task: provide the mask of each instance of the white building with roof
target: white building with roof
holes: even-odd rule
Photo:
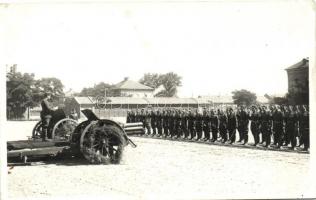
[[[141,98],[146,97],[148,98],[153,97],[153,93],[154,89],[148,86],[142,84],[138,82],[130,80],[129,80],[127,76],[123,81],[115,85],[113,89],[112,88],[113,94],[114,96],[119,97],[136,97]]]

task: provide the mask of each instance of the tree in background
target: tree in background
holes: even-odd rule
[[[42,97],[45,92],[47,92],[51,94],[51,99],[54,106],[61,104],[64,97],[63,87],[64,89],[64,87],[62,83],[59,79],[52,77],[48,77],[50,78],[43,78],[39,80],[36,81],[35,85],[35,89],[36,91],[34,95],[34,99],[38,102],[41,101]]]
[[[159,74],[155,73],[153,74],[147,73],[141,78],[139,82],[143,84],[153,88],[156,89],[161,85],[165,88],[159,92],[154,96],[159,97],[174,97],[176,96],[178,91],[177,90],[178,87],[181,86],[181,81],[182,77],[172,72],[168,72],[170,73],[163,74]]]
[[[256,95],[256,94],[251,92],[244,89],[240,90],[236,90],[232,92],[233,96],[232,97],[235,104],[240,105],[244,105],[249,106],[256,103],[257,96]]]
[[[31,107],[35,106],[37,102],[34,100],[35,84],[34,74],[27,74],[29,73],[22,74],[19,72],[15,72],[11,73],[8,73],[7,76],[6,86],[7,102],[7,118],[21,118],[25,112],[27,108],[27,107]]]
[[[92,87],[84,88],[83,88],[80,93],[79,93],[74,96],[92,96],[90,97],[104,96],[106,91],[106,96],[112,96],[112,92],[111,89],[115,86],[107,83],[101,82]]]
[[[23,74],[14,70],[8,73],[7,74],[6,88],[7,98],[7,119],[18,118],[22,118],[28,107],[32,108],[38,105],[43,97],[45,92],[50,92],[52,95],[53,105],[57,106],[64,97],[63,88],[64,87],[62,83],[59,79],[55,78],[43,78],[39,80],[35,80],[35,75],[26,73]]]

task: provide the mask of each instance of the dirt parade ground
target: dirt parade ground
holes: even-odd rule
[[[294,153],[275,151],[268,151],[193,143],[145,138],[130,137],[137,144],[137,148],[126,146],[122,163],[118,165],[89,165],[84,160],[72,159],[41,162],[34,165],[14,166],[8,175],[8,195],[10,199],[41,199],[45,198],[62,199],[74,198],[87,199],[178,199],[259,198],[295,198],[310,197],[311,186],[310,181],[310,154]],[[6,140],[26,139],[26,136],[31,134],[32,129],[36,122],[7,122],[7,129],[9,133]]]

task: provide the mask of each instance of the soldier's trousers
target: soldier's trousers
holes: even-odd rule
[[[292,126],[287,126],[286,128],[284,140],[285,140],[286,145],[290,143],[291,143],[291,147],[293,147],[293,149],[296,145],[296,138],[295,127],[294,125]]]
[[[194,128],[190,128],[192,129],[189,129],[190,137],[191,135],[190,139],[194,138],[196,135],[196,130]]]
[[[218,129],[219,128],[215,127],[210,128],[213,130],[211,130],[212,132],[212,140],[215,141],[217,140],[218,133]]]
[[[240,133],[241,131],[240,135],[241,135],[240,141],[244,141],[244,143],[247,143],[248,141],[248,135],[249,129],[248,131],[248,126],[244,126],[246,127],[240,127]]]
[[[282,126],[277,124],[273,129],[274,133],[274,140],[273,144],[280,146],[281,146],[283,142],[282,137],[283,132],[283,128]]]
[[[271,141],[271,130],[264,128],[263,127],[262,132],[263,141],[266,142],[266,147],[270,145]]]
[[[305,150],[309,149],[310,145],[310,141],[309,134],[310,136],[309,129],[306,128],[302,130],[302,140],[304,145],[304,149],[307,149]]]
[[[205,126],[204,128],[203,126],[204,138],[208,140],[210,139],[210,127],[209,126]]]
[[[226,142],[227,140],[227,128],[225,127],[221,127],[219,128],[220,134],[220,135],[223,141]]]
[[[241,142],[243,138],[243,134],[242,136],[243,133],[240,126],[237,128],[239,135],[239,140],[237,141]]]
[[[167,137],[169,133],[168,132],[168,128],[169,127],[165,126],[164,125],[163,132],[165,136],[166,137]]]
[[[151,134],[151,126],[148,124],[145,125],[145,126],[147,130],[147,133],[148,135]]]
[[[254,144],[257,145],[260,141],[259,132],[260,132],[259,128],[255,123],[254,125],[252,121],[251,127],[251,131],[254,139]]]
[[[236,129],[234,128],[230,128],[232,129],[228,129],[229,136],[229,140],[232,142],[235,142],[236,138]]]
[[[162,135],[162,127],[161,126],[157,126],[157,132],[159,136]]]
[[[197,128],[196,126],[197,138],[197,139],[201,139],[202,137],[202,127],[198,126]]]
[[[189,136],[189,132],[187,127],[182,127],[181,130],[182,128],[182,132],[184,136],[184,138],[188,138]]]
[[[156,127],[153,123],[151,126],[152,127],[152,131],[153,135],[156,135]]]

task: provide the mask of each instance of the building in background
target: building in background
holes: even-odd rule
[[[113,89],[112,88],[113,96],[118,97],[134,97],[141,98],[146,97],[148,98],[153,97],[153,93],[154,89],[152,88],[135,81],[129,80],[127,76],[123,81],[115,85]]]
[[[288,100],[290,104],[308,104],[309,100],[309,60],[308,58],[304,58],[299,62],[285,69],[287,71],[288,79]]]

